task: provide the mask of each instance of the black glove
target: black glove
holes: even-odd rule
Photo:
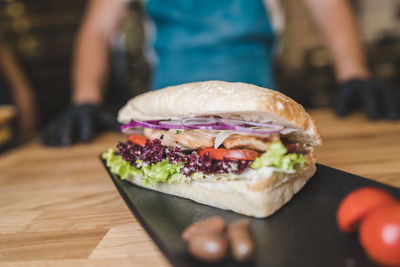
[[[333,108],[338,116],[344,116],[357,109],[363,109],[366,114],[372,121],[383,117],[393,120],[400,118],[400,109],[399,111],[400,100],[397,91],[391,87],[375,81],[369,80],[354,79],[340,85],[338,91],[334,97],[333,102]]]
[[[105,130],[119,130],[119,125],[115,119],[115,117],[97,105],[87,104],[72,106],[65,111],[57,118],[46,127],[42,135],[42,141],[45,146],[68,146],[77,141],[82,142],[89,142],[97,132]]]

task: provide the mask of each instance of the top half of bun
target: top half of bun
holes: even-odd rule
[[[131,119],[142,120],[180,119],[189,117],[217,115],[226,118],[233,118],[259,122],[279,124],[291,130],[287,135],[288,139],[298,142],[311,145],[319,145],[323,142],[314,121],[301,105],[297,103],[290,98],[276,91],[249,84],[218,81],[206,81],[204,82],[197,82],[167,87],[163,89],[142,94],[133,98],[119,111],[118,120],[121,123],[128,123]]]

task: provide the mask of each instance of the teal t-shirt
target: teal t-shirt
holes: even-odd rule
[[[154,38],[150,40],[150,46],[154,53],[153,70],[151,89],[158,89],[167,86],[189,82],[209,80],[218,80],[249,83],[270,88],[274,88],[272,77],[272,55],[274,43],[274,33],[266,10],[262,0],[147,0],[144,4],[154,32]]]

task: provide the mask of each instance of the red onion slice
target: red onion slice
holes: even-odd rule
[[[223,126],[216,124],[212,124],[208,125],[204,124],[202,125],[198,125],[188,126],[190,130],[191,129],[196,129],[213,130],[225,130],[227,129]]]
[[[283,127],[281,126],[270,123],[264,123],[252,121],[249,121],[245,123],[248,125],[261,127],[270,128]]]
[[[182,121],[176,120],[170,120],[168,121],[161,121],[159,122],[159,126],[169,129],[193,129],[189,127],[182,124]]]
[[[241,126],[245,127],[247,125],[251,126],[255,126],[267,128],[272,128],[270,127],[276,128],[277,126],[271,123],[263,123],[259,122],[242,120],[236,119],[222,119],[219,121],[223,124],[228,125],[234,125]]]
[[[131,120],[131,122],[120,127],[122,132],[126,133],[132,129],[139,128],[148,128],[157,130],[180,129],[195,129],[218,130],[230,130],[249,134],[264,135],[269,135],[281,132],[285,128],[281,126],[268,123],[263,123],[240,120],[230,119],[219,119],[212,117],[195,117],[191,118],[188,118],[181,121],[180,120],[158,121],[149,121]],[[244,125],[250,125],[254,127],[247,127]]]
[[[269,135],[278,133],[282,131],[284,127],[278,125],[268,124],[268,127],[245,127],[240,125],[236,125],[226,124],[222,119],[220,122],[222,128],[223,126],[225,130],[231,130],[239,132],[261,135]]]
[[[220,122],[224,123],[222,124],[231,125],[235,125],[244,126],[249,123],[248,122],[244,120],[230,119],[221,119]]]
[[[143,122],[156,125],[159,125],[159,122],[161,121],[157,120],[148,120]]]
[[[219,130],[224,130],[224,127],[221,127],[220,123],[220,120],[212,117],[192,117],[194,118],[183,119],[182,124],[186,126],[190,129],[200,129]]]
[[[182,124],[186,126],[190,126],[205,125],[216,125],[219,121],[220,120],[213,117],[193,117],[191,118],[183,119]]]
[[[140,127],[153,129],[158,130],[166,130],[167,128],[160,126],[157,121],[145,121],[135,120],[131,120],[131,122],[121,126],[120,128],[122,132],[125,132],[129,130],[129,129],[136,128]]]
[[[222,119],[220,120],[223,124],[234,125],[243,126],[248,125],[262,127],[268,128],[272,127],[276,127],[277,126],[271,123],[263,123],[259,122],[242,120],[232,119]]]

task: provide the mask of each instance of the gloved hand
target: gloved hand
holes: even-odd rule
[[[115,117],[97,105],[89,104],[83,104],[79,105],[71,106],[46,127],[42,135],[42,141],[45,146],[68,146],[77,141],[82,142],[89,142],[97,132],[105,130],[119,130],[119,125],[115,119]]]
[[[357,109],[363,109],[369,119],[374,120],[385,117],[391,120],[399,119],[400,115],[400,100],[397,91],[391,87],[375,81],[369,80],[354,79],[341,84],[333,100],[333,106],[334,110],[338,116],[345,116]]]

